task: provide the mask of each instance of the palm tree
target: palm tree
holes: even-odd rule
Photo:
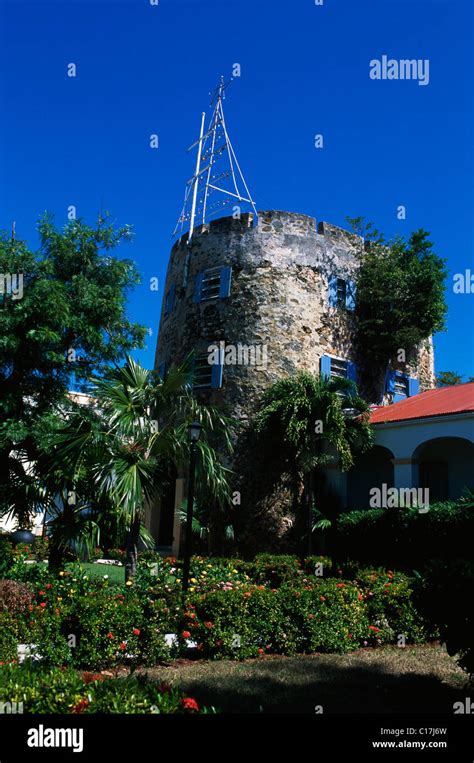
[[[197,420],[203,425],[203,434],[198,444],[199,456],[198,477],[220,504],[230,503],[230,491],[227,479],[228,471],[219,461],[210,440],[218,435],[227,448],[231,448],[227,419],[214,408],[200,406],[192,395],[192,365],[190,356],[181,366],[171,369],[164,380],[155,372],[146,369],[129,357],[123,367],[111,370],[107,376],[95,381],[93,406],[86,410],[76,410],[54,437],[53,464],[73,482],[86,472],[92,494],[92,498],[110,512],[111,508],[127,527],[127,535],[125,572],[127,580],[135,575],[139,539],[145,535],[143,524],[145,505],[163,493],[171,464],[180,470],[186,462],[188,454],[187,428],[190,421]]]
[[[353,465],[355,452],[369,449],[372,442],[372,434],[369,422],[369,405],[359,397],[356,385],[350,380],[337,377],[315,376],[304,370],[293,377],[276,381],[263,395],[262,406],[255,420],[256,431],[273,443],[278,443],[289,469],[293,471],[302,486],[303,502],[306,506],[308,553],[312,554],[312,537],[314,514],[314,472],[316,468],[338,461],[341,469],[345,471]],[[327,527],[326,521],[318,528]]]

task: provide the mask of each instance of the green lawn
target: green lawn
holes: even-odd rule
[[[453,712],[453,702],[464,699],[466,692],[466,675],[441,646],[422,645],[402,648],[389,646],[376,649],[361,649],[348,655],[322,654],[287,657],[269,657],[241,662],[229,661],[177,661],[169,666],[149,669],[145,672],[154,678],[174,684],[206,705],[213,705],[224,712],[315,713],[316,706],[322,706],[324,713],[402,713],[415,714]]]
[[[111,584],[123,585],[125,581],[125,568],[112,565],[108,565],[93,563],[82,563],[81,566],[90,577],[95,577],[102,578],[107,574]],[[70,565],[66,565],[67,568]]]

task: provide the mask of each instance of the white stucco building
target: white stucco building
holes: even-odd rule
[[[359,457],[354,467],[348,473],[341,473],[338,468],[326,470],[329,485],[339,495],[343,508],[363,509],[369,507],[370,489],[384,485],[397,488],[429,488],[430,503],[443,500],[458,498],[466,488],[474,489],[474,382],[430,390],[391,405],[375,408],[371,416],[371,421],[375,429],[375,442],[371,450]]]

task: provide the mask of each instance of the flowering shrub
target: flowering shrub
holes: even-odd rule
[[[274,652],[292,655],[296,650],[296,633],[295,628],[287,617],[283,615],[277,593],[267,589],[253,586],[242,590],[216,591],[192,598],[184,615],[183,628],[179,633],[183,643],[190,638],[198,643],[198,652],[203,656],[214,658],[232,657],[237,658],[255,657],[264,652]]]
[[[318,575],[322,577],[327,577],[331,575],[333,570],[333,562],[330,557],[322,556],[313,556],[304,558],[303,567],[304,574],[314,575]]]
[[[258,554],[255,558],[254,562],[250,564],[250,574],[253,581],[258,584],[268,585],[271,588],[276,588],[285,583],[294,580],[301,575],[301,562],[296,556],[286,555]]]
[[[160,558],[156,561],[140,561],[136,581],[121,585],[110,583],[105,567],[103,578],[89,577],[82,565],[74,565],[54,576],[44,564],[26,565],[15,560],[11,571],[17,580],[0,584],[0,602],[8,600],[12,608],[22,601],[6,624],[2,644],[8,659],[14,658],[13,643],[35,643],[44,665],[60,665],[93,670],[122,664],[153,665],[188,651],[190,642],[196,642],[199,656],[214,658],[240,658],[271,654],[293,654],[301,652],[344,652],[362,646],[373,646],[398,641],[401,634],[407,642],[419,641],[427,636],[423,621],[413,601],[411,580],[402,573],[380,570],[356,570],[353,579],[343,577],[351,565],[337,566],[325,557],[311,557],[301,566],[296,557],[261,555],[252,562],[228,559],[193,558],[186,609],[181,602],[182,567],[175,558]],[[165,634],[177,634],[177,643],[166,643]]]
[[[413,602],[413,590],[411,581],[406,574],[395,571],[379,569],[365,569],[358,572],[356,580],[362,592],[366,605],[367,613],[371,623],[377,630],[372,629],[368,643],[377,644],[397,641],[402,635],[406,642],[418,643],[426,639],[427,633],[423,619]]]
[[[12,665],[0,668],[0,696],[9,698],[10,702],[23,702],[24,713],[88,713],[165,714],[172,713],[204,713],[215,712],[213,708],[201,708],[194,698],[184,696],[179,690],[148,680],[144,677],[108,678],[100,674],[80,674],[73,669],[45,668],[38,665],[24,665],[20,667]]]
[[[310,652],[318,651],[325,652],[347,652],[359,646],[368,632],[369,624],[361,593],[356,584],[347,581],[318,580],[300,589],[288,587],[281,590],[280,595],[283,601],[283,608],[297,628],[299,635],[299,651]]]
[[[17,658],[17,645],[19,642],[19,636],[17,623],[14,617],[7,611],[5,610],[0,611],[0,666],[7,664],[16,660]]]
[[[291,585],[272,590],[261,586],[250,586],[245,589],[227,592],[212,592],[192,599],[185,613],[181,635],[183,643],[190,638],[197,642],[199,652],[206,657],[233,657],[242,658],[272,653],[279,654],[320,651],[329,652],[344,652],[356,648],[368,634],[369,622],[360,592],[356,585],[348,582],[341,583],[331,580],[316,582],[299,589]]]

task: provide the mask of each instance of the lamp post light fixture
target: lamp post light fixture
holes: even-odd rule
[[[187,593],[189,583],[190,563],[192,551],[192,529],[193,515],[194,493],[195,475],[197,451],[197,443],[200,437],[202,429],[202,425],[195,421],[188,426],[188,435],[190,446],[190,454],[188,480],[186,527],[182,588],[183,594]]]

